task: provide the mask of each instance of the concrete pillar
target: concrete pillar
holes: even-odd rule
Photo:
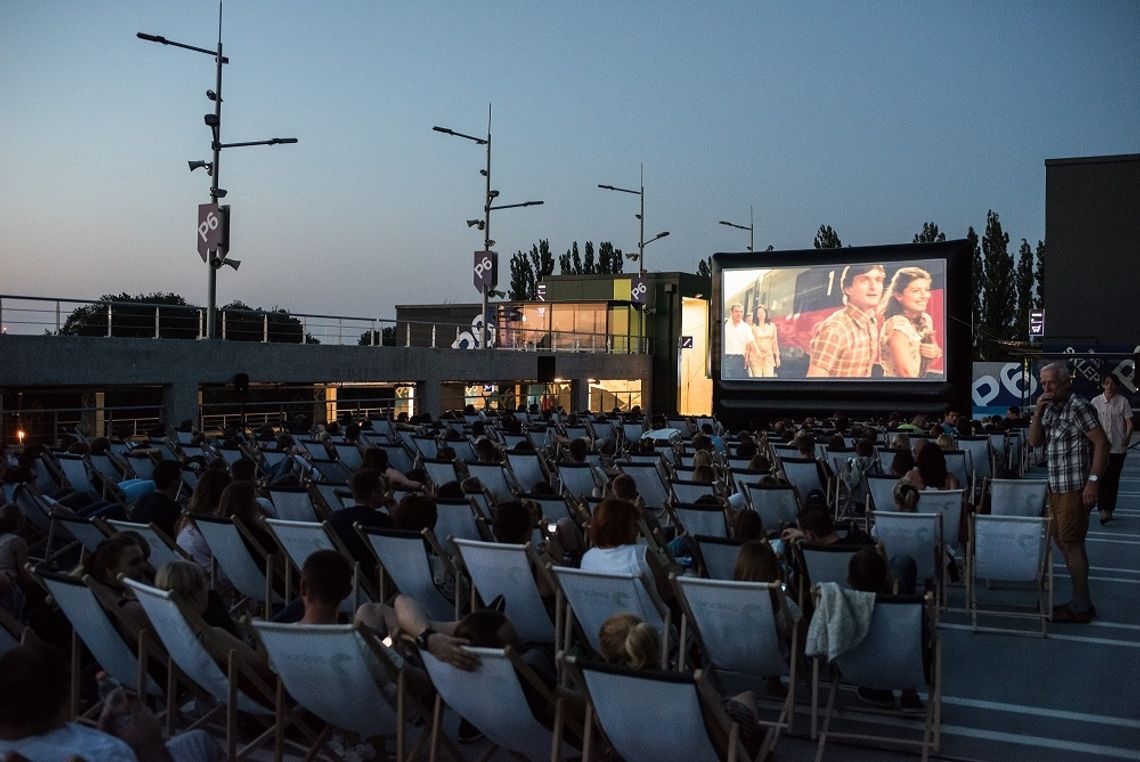
[[[419,415],[428,414],[436,418],[442,414],[441,405],[440,383],[438,379],[428,379],[415,382],[415,414]]]
[[[571,406],[572,412],[580,412],[589,409],[589,383],[587,378],[573,378],[571,381]]]
[[[188,419],[194,422],[195,427],[200,426],[200,405],[199,390],[197,382],[180,381],[163,386],[162,401],[164,423],[170,426],[176,426],[184,420]]]

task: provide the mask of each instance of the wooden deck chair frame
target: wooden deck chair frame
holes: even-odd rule
[[[828,738],[874,742],[920,748],[923,762],[928,761],[930,752],[940,749],[942,690],[941,664],[942,660],[941,643],[938,630],[938,608],[932,594],[928,593],[921,598],[914,596],[877,596],[870,630],[862,642],[849,652],[838,657],[834,664],[827,665],[830,671],[830,688],[822,729],[817,731],[819,695],[823,657],[813,659],[811,711],[811,738],[818,741],[815,762],[821,762]],[[887,633],[886,638],[899,633],[898,621],[886,622],[890,615],[883,616],[883,610],[895,606],[920,606],[919,639],[921,665],[908,665],[914,674],[923,673],[923,683],[916,682],[913,686],[874,683],[881,675],[867,674],[848,678],[844,685],[854,682],[874,688],[894,688],[919,687],[925,683],[928,693],[921,740],[899,738],[896,734],[879,736],[862,733],[832,731],[830,725],[835,713],[835,702],[841,681],[840,675],[844,662],[853,667],[853,660],[868,652],[878,657],[866,661],[873,661],[879,669],[893,657],[898,658],[897,650],[880,646],[875,633]],[[861,714],[881,714],[882,710],[859,707]]]
[[[836,582],[846,587],[847,569],[851,557],[865,546],[840,544],[822,545],[792,541],[788,546],[793,569],[799,582],[798,593],[798,604],[806,610],[811,588],[818,582]],[[827,558],[831,561],[825,568],[816,563],[816,575],[820,579],[813,579],[811,568],[813,559],[822,560]]]
[[[917,568],[917,583],[921,584],[926,580],[932,580],[939,605],[943,605],[945,593],[946,564],[943,554],[944,535],[943,530],[943,514],[939,512],[923,512],[907,513],[895,511],[872,511],[867,514],[868,532],[873,524],[877,526],[877,543],[885,547],[888,558],[894,555],[909,555],[915,560]],[[915,553],[906,553],[907,548],[904,543],[913,543],[916,533],[926,529],[931,529],[930,546],[925,553],[918,547],[914,548]],[[904,546],[902,554],[899,550],[900,545]],[[927,570],[931,571],[929,575],[923,573]]]
[[[108,528],[103,522],[77,516],[60,514],[53,511],[50,515],[51,521],[60,527],[80,545],[81,549],[80,562],[88,553],[94,553],[102,541],[108,537]]]
[[[700,646],[704,658],[702,668],[712,670],[721,677],[741,676],[754,688],[771,675],[788,677],[788,691],[782,702],[775,721],[759,720],[758,724],[768,728],[763,745],[756,758],[763,760],[775,747],[781,732],[790,732],[794,723],[797,666],[802,656],[797,627],[791,627],[791,641],[786,647],[778,641],[781,637],[771,602],[774,595],[780,602],[776,605],[783,607],[783,587],[781,583],[744,582],[728,580],[711,580],[671,575],[670,579],[683,613],[680,631],[680,652],[685,653],[690,634]],[[754,646],[737,649],[739,643],[750,643]],[[763,640],[762,630],[768,630],[768,640]],[[758,605],[757,601],[768,601],[769,606]],[[745,660],[753,662],[748,665],[740,664]]]
[[[188,554],[179,546],[162,530],[153,523],[142,523],[109,519],[97,519],[96,523],[104,526],[105,533],[109,536],[113,534],[127,532],[134,532],[138,534],[148,543],[149,549],[148,562],[155,572],[169,561],[184,560],[192,560]]]
[[[672,520],[679,529],[690,536],[696,535],[719,536],[725,538],[729,536],[728,518],[723,506],[714,504],[678,503],[674,505],[667,506],[667,511]]]
[[[557,590],[557,585],[548,568],[538,557],[532,544],[518,545],[457,539],[458,558],[463,570],[472,581],[470,608],[475,611],[481,598],[484,605],[502,594],[521,642],[552,643],[559,650],[560,621],[557,612],[552,620],[542,599],[537,580],[543,579],[550,590]],[[528,565],[528,575],[521,574],[521,566],[515,558],[508,558],[506,563],[493,557],[518,556],[524,557]],[[507,565],[513,561],[516,566],[512,569]]]
[[[507,471],[518,493],[529,493],[534,489],[535,485],[541,483],[553,486],[551,471],[542,456],[537,450],[526,452],[515,452],[509,449],[505,454]]]
[[[1007,618],[1039,619],[1041,637],[1047,637],[1048,623],[1052,615],[1054,582],[1052,554],[1053,548],[1050,536],[1051,517],[1040,518],[1012,516],[970,515],[969,520],[969,536],[966,553],[966,608],[970,616],[972,631],[1018,634],[1029,634],[1024,631],[1012,628],[978,626],[978,614]],[[1009,606],[1000,608],[979,605],[977,593],[979,579],[977,554],[979,543],[977,528],[979,524],[983,526],[992,525],[996,528],[1005,525],[1010,529],[1040,527],[1040,534],[1036,542],[1037,558],[1034,573],[1030,575],[1027,567],[1015,575],[985,576],[985,583],[1029,583],[1035,585],[1036,608],[1019,609]],[[1019,544],[1011,549],[1016,557],[1022,557],[1030,545],[1022,542],[1028,539],[1028,534],[1021,537],[1012,536]],[[982,574],[992,569],[992,564],[983,564]],[[1004,578],[1012,576],[1017,579]]]
[[[221,568],[241,598],[231,606],[231,612],[248,600],[262,605],[264,618],[269,618],[272,604],[281,602],[281,598],[274,593],[273,584],[275,557],[271,549],[261,548],[257,540],[249,536],[239,524],[227,518],[195,514],[190,516],[209,547],[215,564]],[[265,554],[265,567],[260,567],[250,556],[245,544],[240,541],[243,537]],[[239,543],[237,547],[227,544],[210,543],[210,535],[228,542],[231,538],[224,535],[224,527],[230,527],[233,540]],[[209,527],[204,532],[202,527]]]
[[[504,465],[500,463],[467,463],[469,476],[478,478],[483,489],[487,491],[496,502],[513,499],[514,494]]]
[[[313,543],[309,554],[321,550],[333,550],[351,561],[353,567],[352,592],[344,604],[346,613],[351,614],[360,602],[360,594],[362,589],[367,600],[376,600],[376,594],[368,580],[361,574],[360,565],[343,545],[336,533],[332,531],[326,522],[297,522],[278,519],[265,519],[265,524],[277,543],[278,548],[286,562],[284,570],[284,601],[292,600],[293,580],[295,574],[299,591],[300,574],[308,555],[302,558],[295,554],[299,547],[292,542],[284,539],[280,533],[292,530],[307,530],[324,541]]]
[[[481,665],[472,673],[465,672],[437,659],[429,653],[420,652],[420,657],[436,691],[432,715],[429,761],[438,760],[440,741],[448,740],[442,731],[443,708],[446,704],[482,731],[490,746],[478,758],[479,762],[488,762],[500,748],[516,758],[528,759],[524,752],[503,746],[504,740],[520,730],[537,735],[549,734],[550,760],[556,762],[564,757],[563,751],[570,752],[562,744],[564,717],[560,699],[522,659],[512,645],[501,649],[464,647],[480,658]],[[504,690],[494,691],[494,703],[468,700],[463,690],[451,683],[453,678],[474,682],[477,691],[485,687],[479,673],[483,664],[498,666],[504,660],[509,667],[519,690],[515,697],[522,700],[510,705],[503,705]],[[546,729],[535,717],[522,691],[523,681],[554,709],[555,730]],[[507,715],[514,727],[508,730],[496,726],[494,719],[478,716],[484,706],[493,707],[492,712]],[[528,727],[518,728],[518,718],[529,719]],[[505,686],[507,696],[511,694],[510,686]]]
[[[609,711],[599,711],[597,698],[590,689],[587,673],[592,672],[627,678],[645,685],[638,691],[643,695],[652,695],[653,684],[690,684],[696,695],[698,710],[693,717],[687,717],[687,725],[693,729],[693,733],[679,733],[675,725],[669,728],[670,732],[661,734],[670,742],[675,743],[678,735],[688,738],[704,738],[708,744],[706,753],[700,756],[686,755],[695,762],[702,756],[706,759],[722,759],[732,762],[749,759],[739,739],[739,726],[728,717],[716,689],[710,684],[703,670],[696,670],[691,675],[660,671],[634,671],[595,662],[584,661],[572,656],[564,656],[562,664],[570,679],[580,687],[586,699],[585,716],[585,734],[582,752],[584,760],[594,759],[593,737],[595,726],[610,741],[610,745],[621,754],[625,744],[618,746],[613,740],[616,730],[612,727],[608,733],[601,715]],[[723,755],[708,733],[708,722],[713,723],[716,732],[724,737],[726,749]],[[664,705],[671,708],[676,704],[670,702]],[[637,713],[626,711],[626,715],[633,716]],[[631,753],[627,747],[625,753]]]
[[[999,516],[1020,516],[1043,517],[1045,512],[1048,490],[1047,483],[1043,480],[1017,479],[990,479],[985,482],[984,492],[989,498],[990,515]],[[1015,494],[1021,492],[1027,493],[1027,498],[1020,499],[1010,508],[1005,500],[995,498],[994,494],[995,486],[1000,493],[1008,491]]]
[[[290,654],[283,640],[296,641],[299,650],[304,639],[331,638],[350,640],[365,662],[360,672],[373,678],[374,693],[365,693],[371,686],[366,682],[364,686],[352,685],[352,694],[348,701],[355,705],[362,703],[367,707],[388,707],[395,730],[396,762],[415,759],[428,736],[424,733],[407,749],[407,721],[409,709],[427,722],[430,712],[406,688],[406,673],[395,665],[373,633],[360,625],[307,625],[254,622],[253,627],[279,677],[275,700],[278,716],[289,711],[284,704],[285,691],[294,696],[304,696],[309,690],[319,690],[312,684],[323,685],[335,704],[343,704],[345,684],[352,676],[337,673],[346,667],[336,657],[323,661],[324,650],[311,646]],[[332,709],[322,698],[316,702],[297,701],[300,705],[327,723],[307,751],[305,759],[312,759],[325,745],[332,728],[341,729],[351,738],[363,741],[379,738],[385,741],[392,735],[384,733],[365,737],[360,730],[343,726],[344,717]],[[397,687],[394,703],[376,680],[379,672]],[[302,657],[304,668],[299,670],[289,659],[289,655]],[[276,725],[278,749],[283,745],[283,725]]]
[[[421,532],[365,527],[357,523],[354,528],[378,561],[378,587],[381,600],[387,600],[393,592],[387,588],[386,580],[390,578],[399,592],[414,599],[422,605],[431,619],[439,621],[457,620],[461,617],[463,595],[461,591],[460,577],[453,563],[436,538],[432,530],[426,528]],[[448,573],[456,579],[455,600],[451,601],[436,587],[428,554],[428,546],[443,562]],[[401,552],[406,554],[403,559],[386,558],[382,548],[392,543],[412,545],[413,539],[419,552],[414,554],[407,548],[400,548]]]
[[[128,579],[120,578],[134,593],[158,632],[168,657],[167,716],[172,718],[178,710],[175,695],[178,676],[182,675],[218,701],[218,705],[195,721],[191,728],[200,727],[219,713],[225,714],[226,759],[239,761],[271,739],[275,742],[275,758],[280,759],[281,723],[294,724],[310,739],[318,735],[306,725],[297,708],[281,714],[278,709],[282,700],[278,695],[284,689],[279,679],[274,687],[267,686],[255,672],[239,662],[234,650],[226,654],[224,667],[199,641],[196,634],[208,626],[197,613],[179,599],[177,593],[162,590]],[[266,722],[270,726],[244,746],[238,749],[237,718],[239,712]],[[250,685],[264,697],[272,697],[272,707],[258,701],[239,688],[239,681]],[[173,644],[164,640],[163,631],[178,638]],[[224,694],[217,680],[218,676],[224,680]]]
[[[733,571],[735,560],[744,541],[737,539],[702,535],[697,534],[692,537],[695,560],[702,578],[728,580],[733,578]]]

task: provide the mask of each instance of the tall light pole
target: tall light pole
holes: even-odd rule
[[[748,251],[750,252],[754,252],[754,231],[753,208],[750,204],[750,223],[746,226],[723,220],[718,221],[719,224],[743,230],[747,230],[750,233]]]
[[[162,36],[143,33],[136,33],[139,39],[202,53],[216,57],[216,78],[215,89],[206,91],[206,97],[214,103],[214,113],[204,115],[204,122],[212,131],[212,162],[189,161],[190,171],[204,167],[212,178],[210,192],[211,203],[216,205],[219,199],[226,197],[227,191],[219,187],[220,177],[220,153],[222,149],[262,145],[297,144],[298,138],[273,138],[268,140],[227,143],[221,143],[222,65],[230,62],[223,54],[222,31],[222,0],[219,0],[218,35],[216,51],[173,41]],[[237,270],[239,262],[235,260],[227,260],[228,248],[228,210],[221,224],[227,229],[225,250],[220,245],[212,257],[208,257],[208,298],[206,322],[206,339],[216,338],[216,317],[217,271],[222,265],[228,265]]]
[[[493,255],[491,248],[496,242],[490,238],[490,228],[491,211],[532,206],[543,205],[544,201],[530,201],[512,204],[493,206],[492,202],[500,195],[499,191],[491,189],[491,104],[488,104],[488,121],[486,139],[455,131],[449,128],[433,126],[433,131],[469,140],[477,144],[486,146],[486,167],[479,172],[485,177],[484,220],[467,220],[468,227],[476,227],[484,232],[483,253],[489,257]],[[488,319],[489,293],[495,284],[480,288],[482,296],[482,326],[480,340],[482,348],[490,350]]]
[[[669,235],[669,231],[662,231],[649,240],[645,240],[645,218],[644,209],[645,205],[644,182],[644,165],[641,164],[641,181],[639,191],[605,184],[598,184],[598,188],[608,190],[638,195],[640,203],[640,209],[637,217],[639,221],[638,254],[639,272],[646,273],[644,250],[646,245]]]

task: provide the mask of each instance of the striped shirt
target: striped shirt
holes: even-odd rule
[[[815,326],[810,343],[810,364],[826,372],[829,377],[869,378],[879,353],[878,333],[875,318],[848,304]]]
[[[1083,398],[1071,393],[1064,402],[1048,406],[1042,415],[1042,424],[1046,440],[1045,448],[1048,471],[1048,484],[1051,491],[1056,493],[1082,491],[1091,469],[1091,443],[1085,434],[1101,426],[1095,408]]]

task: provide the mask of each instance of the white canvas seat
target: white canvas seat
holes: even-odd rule
[[[752,507],[760,516],[762,525],[765,531],[779,531],[783,525],[795,525],[800,506],[799,497],[794,487],[790,485],[771,485],[756,483],[745,483],[745,489],[747,498]]]
[[[94,553],[98,547],[107,537],[107,533],[96,523],[90,519],[53,513],[52,520],[56,527],[57,536],[62,532],[78,541],[83,549],[84,553]]]
[[[322,550],[332,550],[351,560],[351,554],[342,547],[325,522],[298,522],[275,519],[265,519],[266,526],[289,562],[286,568],[285,598],[290,599],[292,592],[294,575],[298,582],[305,562],[312,553]],[[341,610],[348,614],[352,614],[359,603],[360,582],[358,564],[354,564],[353,593],[342,603]]]
[[[1019,479],[992,479],[987,482],[986,488],[989,496],[990,515],[999,516],[1016,516],[1039,517],[1044,516],[1047,493],[1047,483],[1043,480]]]
[[[152,568],[156,571],[168,562],[180,560],[187,560],[188,556],[163,532],[152,523],[145,524],[111,519],[106,519],[105,524],[117,532],[131,531],[140,535],[149,545],[149,556],[148,561]]]
[[[448,621],[459,618],[459,601],[452,602],[436,587],[434,574],[425,545],[425,537],[419,533],[357,526],[358,532],[372,550],[384,572],[394,583],[399,592],[414,599],[422,605],[430,618],[435,620]]]
[[[596,716],[598,725],[621,758],[629,760],[652,760],[656,762],[713,762],[743,760],[749,758],[739,741],[739,728],[725,714],[719,698],[700,670],[692,675],[651,671],[633,671],[596,663],[579,662],[575,657],[566,658],[566,666],[585,687],[587,693],[586,730],[582,759],[592,759],[592,719]],[[710,738],[706,718],[726,740],[724,751]]]
[[[421,463],[428,476],[428,480],[437,488],[447,483],[459,480],[456,469],[456,461],[431,459],[423,458]]]
[[[419,717],[427,718],[427,713],[405,692],[399,672],[382,645],[373,635],[354,625],[317,625],[283,624],[258,621],[253,625],[277,674],[291,697],[301,706],[336,729],[353,734],[363,740],[396,736],[396,760],[414,759],[426,735],[422,735],[405,755],[407,723]],[[328,730],[309,750],[310,756],[317,751]],[[409,717],[403,706],[410,701],[414,710]]]
[[[238,461],[248,457],[245,451],[239,447],[225,448],[227,447],[218,447],[216,451],[230,468]]]
[[[822,545],[800,542],[794,542],[790,544],[793,563],[799,582],[799,601],[802,606],[806,603],[810,588],[819,583],[832,582],[847,588],[848,568],[851,557],[865,546],[855,545]]]
[[[272,589],[271,580],[266,571],[256,563],[243,542],[239,528],[229,519],[199,515],[193,515],[193,522],[206,542],[216,563],[236,590],[245,598],[265,605],[281,601],[280,597]],[[267,568],[272,562],[272,553],[267,557]]]
[[[627,612],[635,614],[662,633],[661,667],[665,666],[670,619],[669,611],[649,587],[653,583],[639,574],[627,574],[596,572],[561,566],[554,566],[550,569],[558,583],[560,594],[574,616],[564,616],[563,622],[565,630],[561,641],[566,648],[570,644],[572,619],[576,619],[589,647],[596,653],[600,653],[599,631],[603,623],[613,614]]]
[[[314,457],[307,462],[312,470],[308,472],[309,477],[317,481],[333,482],[343,485],[347,485],[352,476],[352,472],[338,461],[327,458],[318,458]]]
[[[478,478],[482,486],[492,497],[495,502],[509,500],[513,495],[505,469],[501,464],[493,463],[467,463],[469,477]]]
[[[955,552],[958,548],[962,513],[967,493],[963,488],[958,490],[927,490],[922,492],[917,507],[923,513],[937,513],[942,515],[942,540],[946,547]]]
[[[972,477],[975,485],[981,481],[993,477],[992,462],[992,453],[989,436],[976,436],[972,437],[958,437],[958,444],[959,448],[969,453],[970,459],[973,470]]]
[[[414,468],[413,460],[407,449],[401,444],[393,442],[383,443],[374,442],[372,446],[378,447],[384,450],[388,453],[389,465],[393,468],[402,473],[406,473]]]
[[[538,721],[530,707],[521,680],[527,680],[534,691],[545,698],[551,706],[555,706],[555,697],[519,658],[513,648],[469,648],[465,649],[479,657],[479,665],[472,671],[461,670],[436,658],[429,653],[420,652],[424,666],[437,692],[432,732],[432,759],[436,756],[444,703],[480,730],[493,745],[483,757],[488,758],[498,747],[522,759],[558,759],[577,755],[573,749],[560,742],[560,734],[553,732]]]
[[[437,537],[442,539],[446,550],[454,557],[455,551],[452,539],[479,540],[483,539],[471,502],[466,499],[448,499],[436,498],[437,520],[434,532]]]
[[[268,492],[270,500],[273,504],[277,518],[288,521],[311,522],[317,521],[319,517],[308,489],[303,487],[269,487]]]
[[[670,508],[671,514],[682,530],[689,535],[702,535],[720,537],[728,537],[728,527],[725,512],[721,506],[714,504],[710,505],[698,504],[678,503]]]
[[[521,642],[554,644],[556,635],[555,623],[551,619],[535,581],[535,574],[548,575],[547,571],[535,555],[530,545],[516,545],[457,539],[455,543],[465,569],[473,582],[473,589],[486,604],[500,595],[504,597],[505,609]]]
[[[286,722],[286,717],[276,716],[276,708],[268,702],[275,693],[275,689],[265,685],[258,675],[240,664],[234,653],[230,652],[225,671],[207,650],[197,634],[207,626],[197,614],[179,601],[176,594],[124,578],[123,583],[134,592],[171,660],[188,679],[211,696],[220,705],[196,723],[200,724],[216,711],[224,711],[226,715],[226,750],[228,759],[240,759],[274,736],[277,723]],[[238,712],[260,718],[269,728],[242,748],[238,748],[236,734],[236,720]],[[239,677],[243,684],[255,688],[263,699],[254,698],[238,686]],[[168,695],[168,711],[173,711],[172,697]]]
[[[696,546],[697,558],[702,576],[709,579],[726,580],[733,579],[736,559],[743,541],[729,538],[698,535],[692,537]]]
[[[438,458],[439,442],[433,437],[427,437],[413,436],[410,439],[412,445],[423,458],[434,459]]]
[[[630,443],[639,441],[645,432],[644,423],[640,422],[633,422],[627,421],[620,424],[622,434],[626,443]]]
[[[669,502],[669,487],[661,473],[658,463],[653,462],[645,463],[630,461],[626,461],[619,464],[621,471],[634,479],[639,493],[647,507],[657,510],[663,509]]]
[[[336,453],[338,461],[347,469],[354,472],[360,469],[363,463],[363,455],[356,444],[343,442],[334,444],[334,449]]]
[[[917,581],[932,580],[941,588],[942,532],[942,513],[911,513],[880,511],[868,514],[873,522],[877,541],[883,544],[888,557],[903,556],[912,558],[916,566]]]
[[[563,463],[558,466],[558,475],[561,481],[562,491],[575,499],[580,500],[593,496],[595,490],[598,486],[593,468],[589,463]]]
[[[550,476],[538,452],[516,452],[508,449],[506,457],[510,472],[513,476],[516,487],[519,492],[531,492],[537,484],[550,484]]]
[[[564,497],[560,496],[556,497],[535,495],[520,495],[520,498],[537,504],[543,517],[552,522],[565,518],[568,518],[579,524],[579,519]]]
[[[966,558],[967,605],[973,630],[1020,633],[1025,632],[1019,630],[978,626],[979,613],[1003,617],[1019,617],[1039,620],[1042,638],[1047,635],[1047,624],[1052,612],[1053,570],[1048,518],[1010,516],[972,515],[970,519]],[[1027,608],[998,603],[979,603],[979,583],[1018,583],[1032,586],[1035,594],[1034,606]]]
[[[830,497],[829,485],[822,481],[819,471],[819,463],[813,458],[779,457],[780,468],[788,482],[795,487],[799,494],[801,502],[805,501],[811,491],[817,490],[823,493],[826,497]]]
[[[943,452],[946,462],[947,472],[955,477],[958,482],[960,488],[968,490],[972,495],[973,489],[974,471],[969,451],[963,450],[952,450]]]
[[[677,479],[673,479],[670,484],[674,503],[695,503],[703,497],[719,497],[715,484]]]
[[[311,483],[308,488],[311,500],[315,491],[317,499],[313,501],[315,511],[318,502],[323,504],[326,512],[331,513],[344,507],[343,502],[338,493],[346,490],[350,492],[348,483],[323,480],[319,480]],[[321,515],[317,510],[317,518]]]
[[[776,676],[788,678],[788,691],[774,722],[760,722],[769,728],[763,747],[756,757],[762,759],[775,745],[782,730],[790,731],[794,720],[796,669],[798,645],[793,627],[791,643],[785,642],[777,623],[773,599],[782,600],[784,594],[780,583],[743,582],[682,577],[672,577],[685,618],[682,623],[682,652],[687,628],[691,626],[709,666],[715,669],[719,678],[734,691],[752,689],[761,696],[766,678]]]
[[[872,474],[864,474],[864,483],[866,488],[867,502],[865,507],[867,511],[889,511],[895,509],[893,491],[900,478],[894,475]]]
[[[940,740],[941,699],[941,649],[937,625],[937,610],[930,594],[923,599],[912,597],[877,596],[868,632],[858,645],[838,656],[831,664],[830,690],[818,739],[816,762],[822,759],[828,738],[872,741],[920,748],[924,762],[932,751],[938,751]],[[836,715],[836,699],[840,683],[875,689],[926,689],[928,694],[921,726],[921,738],[914,739],[903,734],[907,724],[895,723],[887,726],[889,735],[832,731],[831,724]],[[819,690],[821,686],[821,659],[817,658],[813,665],[812,739],[816,737]],[[842,719],[847,719],[852,707],[846,707]]]

